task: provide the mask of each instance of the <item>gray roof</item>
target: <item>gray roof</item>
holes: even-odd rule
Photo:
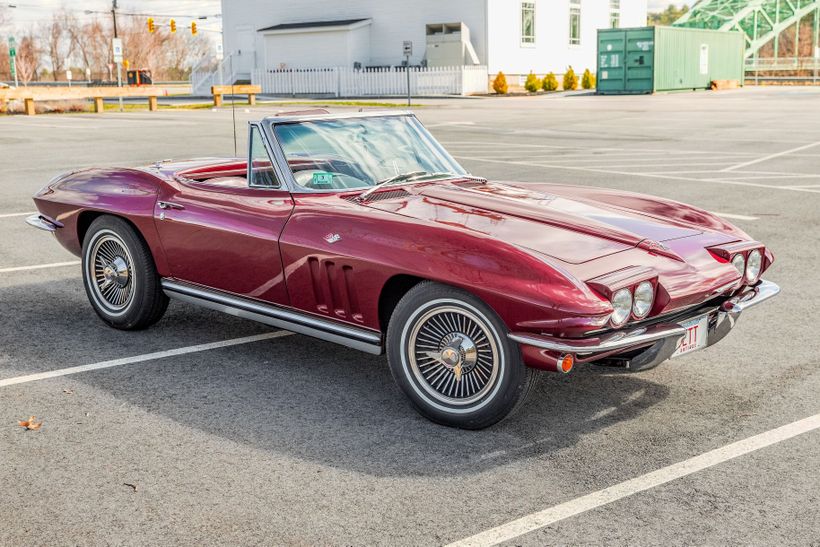
[[[359,19],[331,20],[332,21],[316,21],[293,23],[286,23],[260,29],[258,31],[272,31],[300,29],[343,26],[347,26],[366,21],[369,19],[365,18],[361,18]]]

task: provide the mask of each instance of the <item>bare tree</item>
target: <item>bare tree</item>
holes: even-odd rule
[[[79,22],[77,18],[68,12],[63,20],[64,28],[71,42],[73,51],[79,56],[84,68],[90,68],[92,75],[102,79],[103,75],[107,75],[107,66],[110,61],[110,49],[111,31],[96,18],[84,24]]]
[[[34,32],[30,30],[20,40],[17,49],[16,65],[18,77],[21,83],[25,85],[37,78],[40,69],[43,52],[38,39]]]
[[[54,13],[49,23],[44,23],[40,28],[40,35],[43,39],[45,43],[48,56],[51,64],[51,68],[54,81],[59,79],[67,63],[66,62],[71,53],[72,47],[72,43],[64,28],[64,23],[65,16],[58,13]]]

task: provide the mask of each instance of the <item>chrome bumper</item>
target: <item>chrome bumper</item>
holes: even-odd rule
[[[674,350],[675,345],[667,342],[676,341],[687,332],[679,323],[704,315],[710,315],[710,323],[708,345],[711,345],[724,337],[733,327],[739,316],[743,311],[775,296],[781,291],[778,285],[762,279],[756,285],[716,306],[700,307],[674,319],[675,323],[665,322],[623,331],[617,331],[593,338],[577,339],[569,339],[537,334],[514,332],[509,334],[509,338],[520,344],[564,354],[586,355],[597,354],[610,354],[663,342],[666,347],[673,350],[662,359],[668,358]]]
[[[59,228],[63,226],[39,214],[35,214],[30,216],[26,218],[26,223],[34,227],[48,232],[53,233]]]

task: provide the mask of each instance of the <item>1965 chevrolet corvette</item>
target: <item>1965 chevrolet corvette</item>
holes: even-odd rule
[[[171,297],[387,357],[395,381],[421,414],[444,425],[478,429],[499,421],[523,403],[538,369],[568,373],[576,363],[595,363],[638,372],[709,346],[725,337],[743,311],[779,293],[778,286],[760,278],[773,262],[773,254],[738,228],[705,211],[673,201],[638,194],[591,187],[491,182],[469,175],[410,113],[336,115],[315,111],[274,116],[249,125],[247,158],[162,161],[142,168],[86,169],[57,177],[33,197],[40,212],[27,222],[52,233],[65,248],[82,257],[83,280],[91,305],[107,325],[126,330],[146,328],[161,319]]]

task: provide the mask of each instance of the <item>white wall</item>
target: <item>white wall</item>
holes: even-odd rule
[[[368,27],[370,56],[366,65],[399,65],[402,61],[402,41],[411,39],[414,43],[413,65],[420,63],[425,53],[425,24],[463,21],[471,30],[471,39],[481,63],[488,65],[491,73],[501,70],[509,74],[526,74],[531,70],[540,74],[551,71],[561,74],[570,64],[578,71],[595,70],[597,29],[609,27],[609,0],[582,0],[581,31],[581,45],[569,45],[569,0],[533,0],[536,4],[536,42],[534,47],[522,47],[520,40],[520,0],[302,0],[298,2],[282,0],[222,0],[225,55],[237,49],[239,42],[238,28],[259,29],[283,23],[362,18],[372,18],[372,24]],[[621,27],[646,26],[647,0],[621,0]],[[311,62],[311,66],[336,64],[322,63],[322,59],[335,60],[333,56],[325,56],[327,44],[320,40],[316,42],[307,41],[293,46],[305,50],[295,54],[293,58],[312,56],[320,62]],[[256,33],[255,44],[257,54],[253,57],[258,68],[265,68],[265,45],[262,33]],[[355,37],[360,47],[363,40]]]
[[[263,33],[264,55],[260,63],[267,68],[318,68],[339,66],[350,67],[357,61],[365,65],[370,63],[370,32],[369,25],[357,28],[340,30],[325,30],[309,32]]]
[[[577,72],[588,68],[594,72],[596,65],[597,29],[610,27],[609,0],[581,0],[581,36],[580,45],[569,44],[569,24],[570,0],[527,0],[536,4],[535,44],[521,45],[521,0],[489,0],[489,54],[488,65],[491,75],[501,70],[509,74],[526,74],[532,71],[538,74],[549,72],[562,73],[571,65]],[[621,0],[621,27],[646,26],[646,0]]]
[[[484,0],[302,0],[298,2],[281,0],[222,0],[222,6],[225,55],[235,51],[238,43],[237,29],[251,25],[256,30],[284,23],[364,18],[370,18],[373,22],[369,28],[370,38],[370,65],[399,65],[403,61],[402,44],[404,40],[414,41],[414,54],[410,62],[417,65],[425,57],[426,23],[464,22],[471,30],[473,44],[480,59],[486,59],[484,38],[485,34]],[[264,61],[264,41],[261,34],[257,33],[257,67],[262,68]]]

